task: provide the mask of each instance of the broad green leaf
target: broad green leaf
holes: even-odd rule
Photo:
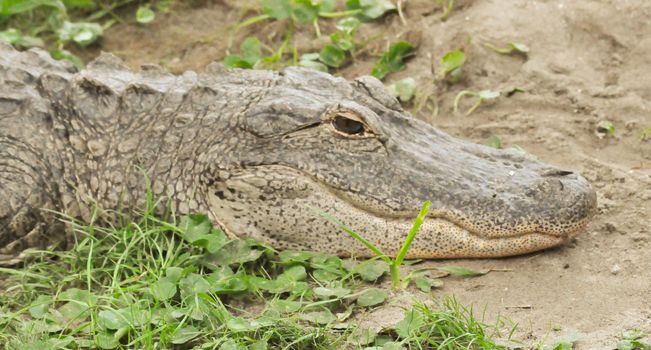
[[[405,349],[401,344],[397,342],[390,341],[386,343],[385,343],[382,345],[381,350],[403,350]]]
[[[299,310],[301,306],[301,303],[296,301],[278,299],[273,301],[269,304],[270,308],[280,313],[290,313],[295,312]]]
[[[174,344],[184,344],[188,342],[194,338],[200,335],[202,333],[197,328],[191,325],[189,325],[178,329],[174,332],[171,341]]]
[[[193,273],[189,273],[185,278],[181,279],[179,283],[179,287],[185,296],[193,296],[199,293],[207,293],[210,289],[210,284],[201,275]]]
[[[254,342],[250,345],[249,346],[248,350],[266,350],[268,349],[268,345],[267,340],[263,340],[265,339]]]
[[[387,297],[387,293],[383,289],[377,288],[369,288],[364,290],[357,300],[357,304],[363,307],[374,306],[383,303]]]
[[[191,243],[205,235],[209,234],[212,228],[212,225],[207,215],[203,214],[195,214],[193,215],[183,216],[180,221],[178,227],[182,230],[184,238]]]
[[[233,240],[228,242],[216,253],[206,255],[204,261],[208,265],[223,266],[233,264],[241,264],[257,260],[264,252],[261,250],[252,248],[246,240]]]
[[[571,335],[562,339],[558,340],[551,345],[547,346],[544,346],[542,350],[571,350],[573,349],[575,344],[578,340],[578,337],[575,335]]]
[[[17,46],[28,48],[37,46],[41,47],[44,46],[44,42],[39,38],[34,37],[22,34],[21,32],[12,28],[0,32],[0,41],[1,41]]]
[[[94,0],[63,0],[63,2],[66,8],[81,8],[85,9],[94,8],[97,6]]]
[[[632,329],[634,330],[629,330],[622,332],[622,338],[624,339],[635,340],[643,338],[647,335],[642,331],[638,329]]]
[[[300,57],[299,62],[299,66],[300,66],[324,72],[328,72],[328,67],[323,63],[318,61],[320,56],[319,53],[307,53],[309,54],[304,54]]]
[[[102,331],[95,336],[95,344],[98,348],[103,349],[113,349],[117,348],[120,344],[118,340],[117,340],[112,332],[108,331]]]
[[[398,98],[405,103],[410,101],[413,97],[415,92],[416,84],[415,79],[409,77],[404,79],[403,79],[392,84],[388,86],[389,92],[394,96]]]
[[[152,294],[157,300],[162,301],[169,300],[176,295],[177,289],[176,284],[168,277],[162,277],[155,283],[151,286],[151,290]]]
[[[336,46],[331,44],[324,46],[320,52],[319,56],[321,61],[327,65],[335,68],[339,67],[345,61],[346,57],[345,52]]]
[[[5,15],[13,15],[24,12],[30,11],[43,6],[52,7],[62,13],[66,14],[66,8],[63,2],[59,0],[5,0],[0,2],[0,14]]]
[[[385,262],[381,260],[375,260],[360,264],[353,268],[352,272],[359,274],[363,281],[371,282],[375,281],[380,277],[389,271],[389,265]]]
[[[481,90],[478,94],[479,98],[483,100],[487,100],[494,99],[500,96],[500,92],[499,91],[485,90]]]
[[[166,277],[170,279],[170,281],[176,284],[183,276],[183,269],[179,267],[175,266],[171,266],[173,267],[168,267],[165,272],[166,273]]]
[[[312,0],[293,0],[292,12],[291,13],[294,20],[301,23],[310,22],[314,21],[317,17],[319,12],[319,6],[318,2],[313,3]]]
[[[354,34],[359,27],[361,23],[357,18],[353,17],[347,17],[342,19],[337,22],[336,27],[337,30],[350,35]]]
[[[432,280],[424,276],[419,276],[413,279],[415,285],[423,292],[428,293],[430,292],[433,285],[433,284]]]
[[[348,51],[352,49],[354,45],[352,41],[345,33],[338,32],[333,34],[330,37],[331,41],[339,48],[344,51]]]
[[[262,58],[262,54],[261,45],[260,41],[255,37],[247,37],[243,42],[240,47],[244,56],[244,59],[248,62],[253,66]]]
[[[327,270],[319,269],[312,272],[312,276],[317,280],[321,282],[328,282],[333,281],[342,276],[340,275],[342,274],[335,273],[331,271]]]
[[[487,274],[491,270],[484,269],[477,271],[472,270],[467,268],[456,266],[445,266],[443,267],[437,267],[438,270],[450,273],[452,276],[463,277],[472,277],[479,276]]]
[[[49,52],[53,58],[57,60],[65,60],[70,62],[74,64],[75,67],[79,70],[83,69],[84,65],[81,59],[77,56],[66,50],[53,50]]]
[[[228,339],[220,346],[218,350],[247,350],[247,346],[236,343],[233,339]]]
[[[424,325],[424,320],[422,314],[417,311],[417,310],[413,308],[405,312],[405,318],[399,322],[395,326],[395,331],[401,338],[405,339],[410,337],[420,329],[420,327]]]
[[[442,57],[440,62],[443,68],[443,71],[446,76],[455,70],[459,69],[465,62],[465,54],[459,50],[457,50],[448,52]]]
[[[405,64],[404,61],[409,57],[415,55],[415,49],[409,42],[401,41],[391,45],[388,51],[382,55],[380,61],[376,64],[371,73],[374,76],[379,79],[383,79],[387,74],[399,71],[405,68]]]
[[[227,328],[234,332],[240,332],[253,331],[259,328],[260,324],[255,320],[249,321],[241,317],[236,317],[229,319],[226,323]]]
[[[146,6],[142,6],[137,9],[136,16],[137,22],[144,24],[151,23],[155,18],[155,14],[153,10]]]
[[[305,267],[301,265],[295,265],[285,269],[285,271],[277,278],[280,280],[299,281],[306,280],[307,274]]]
[[[249,288],[248,284],[245,281],[246,275],[236,275],[211,283],[211,291],[216,294],[236,294],[248,290]]]
[[[113,330],[117,330],[121,328],[129,325],[128,320],[119,311],[115,310],[101,310],[97,315],[97,321],[100,326],[106,329]]]
[[[308,260],[316,254],[314,252],[304,251],[298,251],[286,250],[280,252],[279,255],[280,262],[284,263],[299,262],[304,262]],[[318,54],[314,54],[318,59]],[[307,55],[302,55],[305,56]]]
[[[59,39],[65,42],[69,41],[73,41],[81,46],[86,46],[96,41],[98,37],[102,35],[103,29],[98,23],[80,22],[74,23],[65,21],[62,27],[57,31]]]
[[[360,9],[362,10],[362,18],[368,20],[376,19],[382,16],[387,12],[391,11],[396,10],[396,6],[392,1],[388,0],[348,0],[346,3],[347,8],[351,10]]]
[[[236,68],[249,69],[253,68],[253,65],[251,64],[246,60],[242,57],[238,55],[227,55],[224,59],[223,63],[226,67],[231,68]]]
[[[328,309],[324,309],[320,311],[308,312],[300,314],[299,317],[301,319],[312,323],[324,325],[333,322],[337,320],[336,316],[331,313]]]
[[[277,19],[284,19],[290,17],[292,12],[292,8],[289,0],[264,0],[262,1],[264,12],[271,17]]]
[[[46,316],[48,313],[49,306],[53,303],[52,297],[48,295],[39,295],[36,300],[32,302],[29,308],[29,312],[32,317],[37,319]]]
[[[501,149],[502,147],[501,141],[499,137],[495,135],[491,135],[486,139],[485,144],[489,146],[497,149]]]
[[[313,289],[314,293],[318,296],[330,298],[331,297],[343,297],[349,295],[351,291],[349,289],[338,287],[317,287]]]

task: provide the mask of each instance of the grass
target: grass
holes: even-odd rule
[[[303,251],[280,251],[251,240],[228,240],[222,231],[213,227],[205,215],[194,215],[175,220],[163,220],[153,216],[151,210],[145,210],[138,220],[126,220],[119,228],[92,222],[84,225],[69,218],[65,219],[78,238],[73,247],[66,251],[48,250],[30,252],[31,261],[21,268],[0,270],[4,291],[0,296],[0,343],[11,349],[101,348],[105,349],[128,348],[144,349],[182,347],[227,349],[330,349],[368,347],[395,349],[410,347],[433,349],[448,344],[474,349],[499,349],[487,335],[487,326],[475,319],[471,311],[452,299],[445,299],[436,304],[417,303],[397,318],[394,327],[376,334],[356,327],[355,319],[391,301],[389,294],[379,286],[387,272],[385,262],[376,260],[359,261]],[[421,323],[411,323],[415,317]],[[367,337],[360,339],[363,330]]]

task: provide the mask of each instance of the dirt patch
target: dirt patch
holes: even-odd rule
[[[441,10],[429,0],[409,1],[405,9],[406,26],[393,14],[380,23],[366,25],[361,34],[364,38],[375,38],[353,64],[335,73],[349,78],[368,73],[376,59],[373,53],[400,37],[421,38],[418,53],[403,72],[390,76],[387,82],[410,76],[418,79],[421,92],[430,87],[435,73],[432,62],[449,50],[463,47],[468,57],[463,82],[435,90],[439,113],[420,113],[419,117],[454,135],[481,143],[491,134],[499,136],[506,147],[517,144],[546,162],[580,172],[589,179],[598,191],[599,212],[587,231],[566,247],[533,255],[506,259],[456,261],[452,263],[473,268],[498,268],[511,270],[477,278],[447,281],[443,293],[456,295],[463,303],[472,303],[481,311],[486,304],[489,315],[503,314],[520,324],[520,336],[528,336],[531,341],[577,333],[581,339],[580,349],[613,348],[620,331],[636,327],[651,333],[651,229],[648,222],[651,209],[651,142],[641,140],[641,131],[651,126],[651,83],[651,28],[647,25],[651,10],[651,3],[643,0],[586,2],[562,1],[457,1],[457,7],[446,21],[441,21]],[[233,25],[251,13],[250,2],[223,1],[214,3],[195,2],[179,6],[147,27],[131,24],[118,25],[109,30],[102,43],[101,50],[113,52],[135,67],[143,63],[158,63],[175,72],[187,69],[200,69],[211,61],[222,59],[227,51],[248,35],[257,34],[266,41],[277,42],[282,34],[276,23],[261,23],[233,34]],[[503,91],[517,86],[527,91],[481,107],[471,116],[454,115],[451,104],[458,91],[490,89]],[[504,44],[511,41],[525,43],[532,49],[527,57],[500,55],[485,47],[484,43]],[[594,131],[601,120],[612,121],[616,127],[615,136],[599,137]],[[309,31],[299,37],[299,49],[306,50],[319,45]],[[84,53],[87,58],[99,52],[97,48]]]

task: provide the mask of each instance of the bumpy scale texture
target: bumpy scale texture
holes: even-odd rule
[[[136,211],[144,206],[148,180],[161,212],[173,205],[177,215],[203,211],[230,235],[254,237],[280,248],[307,249],[342,255],[368,256],[370,251],[316,213],[322,209],[352,227],[389,254],[396,254],[424,200],[432,200],[432,209],[410,251],[410,258],[496,257],[521,254],[562,244],[583,229],[595,209],[597,197],[583,177],[542,163],[533,158],[456,139],[410,116],[376,79],[365,76],[352,81],[301,68],[288,68],[280,72],[252,70],[227,70],[215,63],[201,73],[187,72],[177,77],[156,66],[145,66],[134,72],[109,53],[101,56],[81,72],[37,49],[21,52],[0,43],[0,263],[18,262],[24,249],[57,244],[64,249],[72,234],[57,218],[56,211],[83,220],[90,220],[94,206],[103,209],[101,220],[115,220],[111,213]]]

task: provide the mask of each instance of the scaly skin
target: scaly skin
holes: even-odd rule
[[[522,155],[458,140],[410,116],[376,79],[367,76],[351,81],[306,69],[288,68],[281,72],[225,69],[214,63],[202,73],[187,72],[176,77],[153,65],[136,72],[130,70],[111,54],[105,54],[80,72],[36,49],[21,53],[0,43],[0,254],[0,262],[11,263],[20,260],[20,253],[31,247],[42,247],[57,243],[64,248],[71,235],[58,221],[53,210],[87,221],[93,204],[108,210],[134,211],[143,206],[146,192],[145,173],[151,179],[153,195],[162,203],[174,204],[177,214],[205,212],[230,235],[254,237],[280,248],[316,250],[341,255],[369,256],[370,251],[316,214],[314,208],[322,209],[357,230],[390,255],[396,254],[424,200],[431,199],[432,209],[410,251],[411,258],[497,257],[526,253],[559,245],[583,230],[596,206],[595,194],[585,179]]]

